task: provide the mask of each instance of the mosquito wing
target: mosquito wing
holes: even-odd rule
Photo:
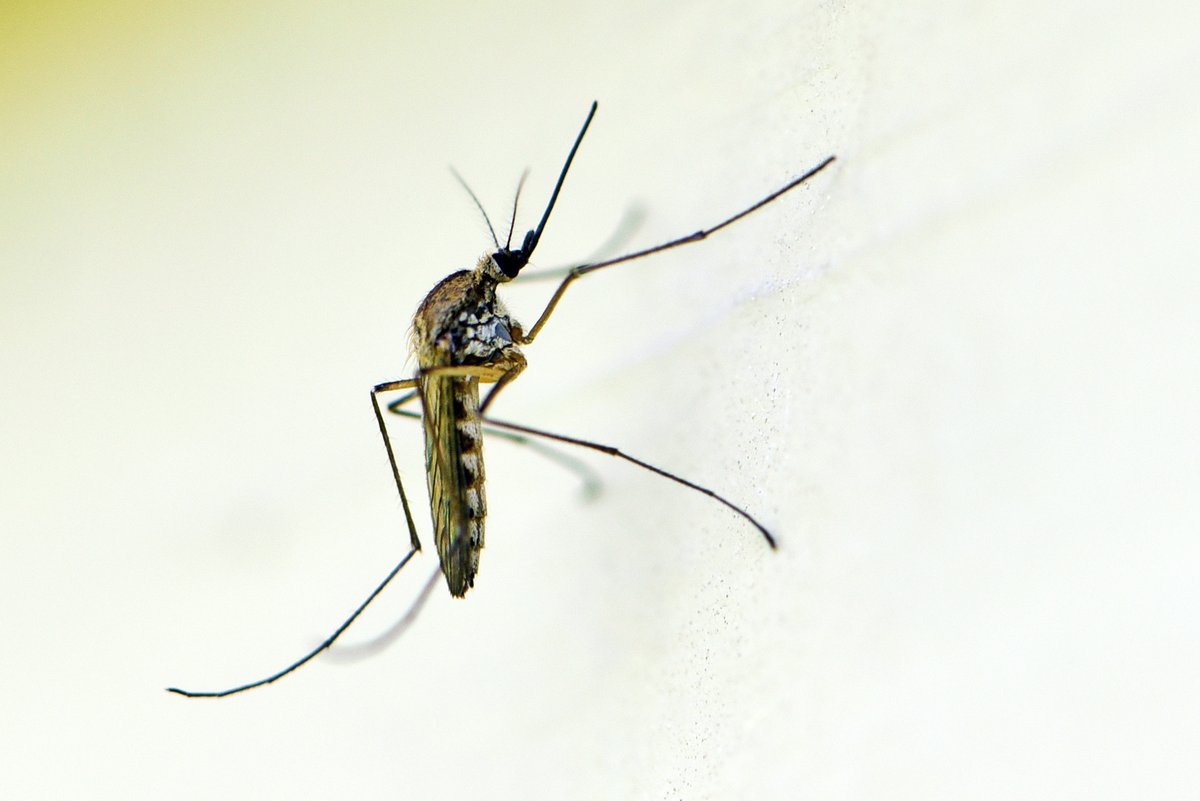
[[[472,585],[478,568],[479,555],[484,543],[484,524],[486,513],[478,378],[428,376],[422,380],[422,393],[425,409],[426,471],[435,541],[443,572],[452,595],[462,597]]]

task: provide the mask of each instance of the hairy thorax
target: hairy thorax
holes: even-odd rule
[[[496,282],[481,268],[471,271],[464,270],[451,274],[434,287],[422,302],[415,315],[412,336],[412,348],[422,369],[454,365],[494,365],[507,370],[525,363],[517,343],[522,333],[520,325],[512,320],[502,303],[496,296]]]

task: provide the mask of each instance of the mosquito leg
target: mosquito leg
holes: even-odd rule
[[[338,638],[382,591],[409,561],[418,549],[412,548],[359,607],[324,641],[316,648],[300,659],[284,669],[264,679],[222,691],[211,691],[197,692],[171,687],[166,691],[188,697],[224,697],[272,683],[296,670],[330,647]],[[424,598],[428,593],[427,589],[418,600],[415,608],[424,603]],[[409,613],[416,615],[414,611]]]
[[[484,422],[494,427],[590,449],[622,459],[707,496],[727,507],[745,519],[759,531],[773,550],[777,547],[775,538],[759,521],[742,508],[715,492],[663,469],[659,468],[623,452],[618,448],[590,441],[558,434],[492,418],[484,418]]]
[[[378,400],[378,393],[417,386],[415,380],[406,380],[387,382],[377,385],[371,390],[371,401],[397,489],[401,500],[407,526],[410,533],[411,543],[413,551],[419,551],[421,547],[407,498],[396,462],[392,446]]]
[[[526,366],[523,358],[518,357],[518,361],[509,362],[506,366],[488,365],[455,365],[426,368],[420,372],[420,378],[478,378],[481,383],[491,383],[495,384],[485,398],[480,408],[481,415],[489,405],[496,394],[505,386],[515,379]],[[394,382],[376,387],[376,392],[392,389],[399,389],[418,385],[415,379],[410,381]],[[419,385],[417,391],[401,398],[389,406],[389,411],[394,411],[393,406],[399,406],[419,394]]]
[[[406,412],[402,412],[398,409],[415,398],[419,397],[419,393],[415,390],[388,404],[386,408],[391,413],[406,416],[420,417],[419,413],[404,411]]]
[[[590,500],[595,498],[600,494],[602,483],[597,473],[588,465],[582,461],[551,447],[542,444],[524,435],[493,427],[485,419],[484,430],[488,437],[499,438],[525,447],[575,474],[583,485],[582,490],[584,497]],[[399,408],[410,396],[405,396],[387,407],[388,411],[402,417],[419,421],[423,417],[419,412]]]
[[[420,378],[478,378],[481,383],[493,383],[499,381],[508,372],[508,368],[490,365],[449,365],[426,368],[419,373]],[[405,382],[392,382],[396,385],[380,385],[388,389],[398,389],[419,386],[417,380],[413,379]]]
[[[499,379],[489,391],[482,403],[480,407],[480,415],[484,415],[498,393],[521,373],[526,366],[523,358],[517,362],[506,372]]]
[[[583,264],[604,259],[624,246],[642,224],[646,216],[646,208],[640,205],[633,205],[624,212],[611,235],[587,257],[583,260]],[[559,266],[520,273],[519,281],[513,282],[518,286],[540,281],[560,280],[566,276],[574,266],[582,262],[575,262],[568,266]]]
[[[421,548],[405,492],[398,470],[378,401],[378,394],[382,392],[408,388],[416,385],[413,379],[381,383],[371,390],[372,403],[400,497],[411,539],[411,547],[409,551],[370,595],[336,631],[315,649],[286,668],[264,679],[222,691],[212,692],[194,692],[171,687],[167,691],[188,697],[224,697],[272,683],[302,666],[330,647],[380,593]],[[410,613],[414,617],[428,592],[424,591]]]
[[[500,430],[484,429],[493,435],[498,435],[522,445],[528,445],[549,459],[559,463],[582,477],[584,494],[593,496],[599,492],[599,480],[586,466],[576,460],[545,447],[539,447],[526,437]],[[524,369],[524,362],[518,362],[500,377],[479,406],[479,413],[481,417],[499,391],[510,384]],[[418,395],[418,391],[414,391],[387,405],[392,414],[420,419],[421,415],[414,411],[401,410],[400,406],[409,402]],[[493,368],[477,368],[490,370]],[[430,370],[426,374],[435,372]]]
[[[748,207],[712,226],[658,245],[613,258],[593,263],[580,265],[571,269],[559,285],[534,325],[520,340],[520,344],[528,344],[533,341],[551,315],[568,286],[579,277],[592,272],[687,244],[700,241],[766,205],[814,176],[834,161],[836,157],[830,156],[803,175]]]
[[[376,654],[385,649],[406,632],[422,610],[442,574],[439,566],[430,576],[403,616],[384,632],[363,643],[344,645],[330,651],[326,658],[327,661],[340,662],[356,661]]]

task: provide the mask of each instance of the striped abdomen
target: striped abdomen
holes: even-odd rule
[[[436,546],[450,592],[455,596],[463,596],[472,585],[478,569],[479,555],[484,543],[484,523],[486,515],[481,421],[479,411],[479,383],[477,378],[439,378],[434,376],[422,379],[426,424],[425,428],[427,478]]]

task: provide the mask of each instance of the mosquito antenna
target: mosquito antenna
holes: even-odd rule
[[[536,230],[527,234],[525,242],[522,247],[526,257],[531,257],[533,252],[537,245],[543,230],[553,208],[577,150],[598,108],[598,103],[593,101],[586,119],[570,151],[562,169],[547,207]]]
[[[448,167],[456,179],[469,195],[482,215],[487,225],[495,246],[499,248],[498,239],[489,217],[483,206],[473,191],[456,169],[452,165]],[[510,230],[510,239],[511,237],[511,228]]]
[[[582,128],[576,138],[561,171],[546,209],[536,229],[527,231],[521,247],[514,250],[509,244],[492,254],[492,260],[508,281],[515,278],[528,262],[536,248],[543,230],[554,206],[572,161],[599,105],[594,101],[591,106]]]
[[[515,226],[515,221],[520,195],[524,184],[528,176],[529,172],[527,167],[523,172],[519,181],[514,199],[510,223],[510,227],[506,241],[505,250],[510,249],[511,243],[511,239]]]

